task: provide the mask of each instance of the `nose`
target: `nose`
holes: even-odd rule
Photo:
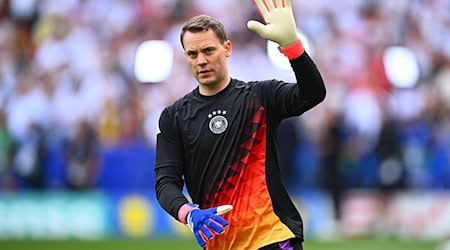
[[[205,55],[200,53],[197,58],[197,65],[203,65],[207,64],[207,59]]]

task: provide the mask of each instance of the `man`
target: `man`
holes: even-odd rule
[[[289,58],[298,83],[287,83],[276,80],[245,82],[230,77],[226,61],[232,51],[232,43],[227,38],[223,25],[209,16],[202,15],[194,17],[185,23],[181,32],[181,43],[191,70],[198,83],[198,87],[163,110],[160,118],[157,142],[155,172],[157,198],[162,207],[176,219],[188,225],[194,233],[199,245],[208,249],[302,249],[303,233],[302,220],[283,185],[277,157],[276,140],[277,127],[283,119],[300,115],[320,103],[325,98],[325,88],[319,72],[298,38],[290,0],[254,0],[265,20],[266,25],[253,20],[248,22],[248,27],[264,38],[278,43],[282,52]],[[184,183],[192,202],[182,194]]]

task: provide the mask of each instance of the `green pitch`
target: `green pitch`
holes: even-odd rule
[[[133,241],[127,240],[113,240],[91,241],[8,241],[0,240],[0,249],[11,250],[100,250],[176,250],[180,249],[185,250],[197,250],[202,249],[197,246],[195,241],[189,240],[159,239]],[[438,244],[434,242],[406,241],[383,240],[363,239],[365,240],[341,241],[324,242],[314,241],[309,241],[304,244],[305,250],[377,250],[381,249],[386,250],[436,250]]]

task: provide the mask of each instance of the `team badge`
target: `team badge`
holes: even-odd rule
[[[226,111],[218,110],[217,111],[213,111],[211,115],[210,113],[207,117],[211,119],[209,123],[209,130],[215,134],[220,134],[224,132],[227,128],[228,126],[228,122],[226,118],[223,116],[227,113]]]

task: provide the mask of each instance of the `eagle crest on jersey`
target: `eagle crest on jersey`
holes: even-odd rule
[[[228,120],[222,115],[226,115],[227,112],[226,111],[218,110],[213,112],[207,116],[210,118],[209,127],[210,131],[215,134],[220,134],[224,132],[227,129],[228,125]]]

